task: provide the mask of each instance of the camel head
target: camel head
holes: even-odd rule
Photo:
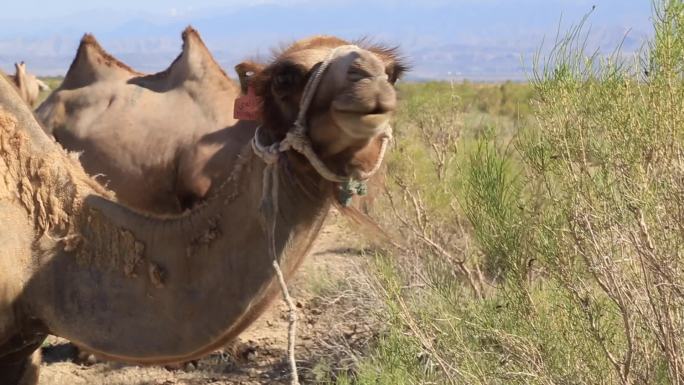
[[[248,62],[236,66],[244,92],[252,86],[261,106],[262,137],[266,144],[282,140],[298,119],[303,123],[305,134],[311,142],[311,147],[328,169],[339,176],[355,178],[369,171],[380,161],[384,137],[387,133],[388,123],[396,107],[396,92],[393,85],[406,69],[395,49],[361,43],[354,45],[334,37],[319,36],[296,42],[276,55],[271,63],[264,65]],[[314,90],[304,91],[315,75],[320,78]],[[303,99],[311,96],[310,105],[303,107]],[[304,117],[299,117],[301,108],[306,109]],[[307,162],[299,162],[301,167],[306,167]]]
[[[13,78],[15,84],[20,90],[25,101],[27,101],[28,97],[24,96],[28,91],[28,76],[25,63],[23,61],[14,63],[15,69],[15,74]]]
[[[35,76],[27,72],[25,63],[22,61],[14,64],[16,73],[12,78],[12,79],[20,94],[23,100],[32,107],[36,105],[40,91],[38,80]]]
[[[22,61],[17,63],[17,62],[14,63],[16,74],[17,76],[21,74],[25,75],[26,73],[26,66],[24,62]]]

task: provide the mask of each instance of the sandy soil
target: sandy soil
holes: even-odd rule
[[[351,289],[364,284],[363,259],[357,235],[351,234],[344,220],[334,213],[326,225],[311,254],[289,286],[299,311],[298,335],[296,351],[301,381],[305,384],[318,383],[317,374],[328,369],[345,370],[352,366],[356,356],[366,348],[378,329],[368,314],[374,305]],[[233,344],[202,359],[175,369],[153,366],[144,367],[110,362],[98,362],[92,357],[78,357],[76,349],[66,341],[50,336],[44,345],[40,385],[173,385],[238,384],[245,385],[268,384],[289,384],[289,369],[286,362],[287,324],[287,307],[281,301],[274,304],[271,309]]]

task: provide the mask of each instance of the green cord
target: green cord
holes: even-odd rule
[[[343,205],[344,207],[348,207],[352,203],[352,199],[354,195],[363,196],[367,194],[368,190],[367,185],[365,181],[358,181],[351,179],[340,184],[340,189],[338,199],[339,203]]]

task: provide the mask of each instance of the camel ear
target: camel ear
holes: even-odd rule
[[[388,80],[393,84],[403,76],[408,69],[406,65],[398,61],[393,61],[386,66],[386,72],[388,76]]]
[[[260,121],[262,117],[262,101],[260,97],[256,95],[254,80],[259,73],[263,70],[264,66],[250,61],[246,61],[234,66],[239,78],[242,95],[235,100],[234,109],[234,118],[241,120]]]
[[[238,75],[240,83],[242,93],[247,95],[250,85],[253,86],[252,81],[258,73],[259,73],[263,70],[264,66],[251,61],[245,61],[235,66],[235,70]]]

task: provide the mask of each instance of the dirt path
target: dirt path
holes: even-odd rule
[[[323,373],[331,369],[342,370],[353,362],[357,353],[365,348],[374,335],[371,317],[367,316],[374,305],[355,294],[357,286],[364,284],[363,259],[357,238],[351,234],[344,220],[334,213],[328,221],[308,258],[289,287],[299,310],[298,336],[296,349],[302,383],[317,383]],[[74,347],[61,339],[50,337],[43,349],[43,361],[40,385],[191,385],[220,384],[224,385],[289,384],[289,371],[285,360],[287,336],[287,308],[280,300],[230,347],[176,370],[171,370],[161,367],[144,367],[107,362],[79,364]]]

